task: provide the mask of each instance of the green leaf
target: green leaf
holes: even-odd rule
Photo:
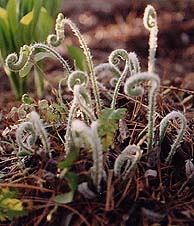
[[[41,65],[35,64],[34,71],[34,78],[36,90],[37,94],[39,98],[42,98],[44,93],[44,72],[42,70]]]
[[[18,152],[17,156],[19,157],[23,157],[32,155],[33,154],[27,151],[21,151],[19,152]]]
[[[8,53],[12,52],[13,47],[12,42],[11,34],[10,33],[10,29],[8,21],[7,11],[4,9],[0,7],[0,26],[2,34],[4,44],[2,43],[0,43],[0,46],[1,50],[4,49],[7,54],[8,51]],[[7,56],[5,56],[3,55],[4,58],[5,57]],[[3,54],[3,53],[3,50],[2,53]]]
[[[5,21],[7,21],[7,11],[4,9],[0,7],[0,18],[1,18]]]
[[[110,108],[105,108],[107,109],[102,110],[102,114],[100,115],[99,122],[99,127],[98,132],[100,137],[101,137],[104,149],[107,150],[109,146],[113,143],[114,135],[118,127],[119,118],[120,119],[122,119],[126,110],[127,109],[123,108],[115,110]]]
[[[55,196],[54,201],[58,203],[66,204],[72,202],[74,194],[74,193],[75,192],[71,191],[69,192]]]
[[[24,25],[28,25],[32,22],[33,18],[33,11],[30,12],[21,18],[20,23]]]
[[[42,52],[35,54],[34,59],[35,63],[36,62],[40,61],[46,58],[51,58],[56,59],[53,55],[53,54],[46,52]]]
[[[83,71],[87,70],[86,65],[87,65],[86,62],[85,57],[82,50],[79,48],[71,46],[67,46],[68,52],[72,59],[75,60],[76,66],[79,70]]]
[[[13,37],[16,30],[17,24],[16,6],[16,0],[9,0],[9,1],[6,8],[7,8],[7,13],[8,19],[10,26],[12,34]]]
[[[11,220],[15,217],[23,216],[25,213],[24,208],[22,202],[22,201],[17,198],[17,193],[15,190],[11,190],[8,188],[1,188],[0,193],[0,221],[4,221],[7,219]]]
[[[67,157],[64,161],[59,163],[58,166],[60,169],[63,169],[71,167],[75,160],[76,160],[79,153],[79,148],[78,148],[74,146],[70,152],[69,153]]]
[[[51,31],[51,30],[53,26],[53,20],[52,18],[48,13],[44,7],[42,7],[40,11],[39,19],[37,23],[35,31],[34,30],[35,38],[36,40],[43,41],[45,40]]]
[[[78,179],[76,174],[73,172],[68,172],[65,174],[65,178],[67,179],[69,187],[70,187],[72,191],[76,191],[78,183]]]
[[[74,194],[77,188],[78,180],[77,176],[76,174],[72,172],[68,172],[65,176],[66,179],[71,190],[71,191],[66,193],[55,196],[54,201],[58,203],[62,203],[64,204],[72,202]]]
[[[30,72],[31,68],[32,70],[33,65],[34,64],[30,63],[29,64],[24,67],[24,68],[19,71],[19,76],[22,78],[26,77]]]

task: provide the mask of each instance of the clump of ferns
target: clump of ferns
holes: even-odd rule
[[[45,50],[50,54],[57,58],[62,64],[65,72],[65,78],[69,89],[73,94],[73,98],[67,119],[65,138],[65,151],[67,157],[71,152],[72,143],[79,147],[85,147],[92,150],[93,164],[91,171],[91,177],[97,191],[100,192],[100,185],[104,174],[103,161],[103,151],[102,139],[99,135],[99,118],[102,112],[102,104],[99,90],[105,91],[107,98],[111,101],[110,106],[112,110],[116,110],[116,103],[120,88],[124,84],[124,93],[131,96],[142,96],[144,92],[143,87],[139,85],[146,82],[150,88],[148,98],[148,112],[147,153],[154,147],[154,141],[156,106],[156,98],[160,85],[160,80],[158,75],[154,73],[155,61],[155,56],[157,45],[157,19],[155,10],[152,6],[148,6],[145,11],[144,18],[144,25],[150,32],[148,67],[148,72],[140,72],[140,67],[138,59],[135,53],[129,53],[125,50],[121,49],[117,49],[110,54],[108,63],[100,65],[96,67],[93,66],[92,58],[89,50],[83,37],[74,23],[69,19],[64,18],[62,14],[58,15],[55,28],[56,34],[50,35],[47,39],[48,45],[41,43],[36,43],[29,46],[23,46],[18,60],[17,54],[10,54],[6,60],[6,65],[12,70],[20,71],[25,70],[32,65],[35,57],[41,59],[44,57],[35,54],[35,49],[41,49]],[[87,72],[77,71],[72,71],[67,62],[56,51],[53,47],[58,46],[64,39],[64,27],[68,24],[78,39],[85,56],[87,64]],[[114,170],[115,176],[121,176],[125,180],[129,177],[131,172],[135,167],[142,154],[141,148],[137,145],[128,145],[118,157],[115,162]],[[114,88],[114,91],[107,90],[107,88],[96,80],[96,75],[105,70],[111,71],[116,76],[109,81]],[[165,162],[169,164],[183,136],[186,126],[181,124],[180,131]],[[161,143],[168,124],[165,119],[169,120],[175,114],[171,114],[163,119],[161,123],[160,142]],[[30,137],[25,146],[21,141],[20,143],[26,151],[32,152],[31,144],[34,144],[35,138]],[[83,184],[79,187],[82,193],[87,190],[88,197],[93,195],[89,190],[87,184]],[[82,110],[82,117],[87,123],[77,119],[78,109]],[[35,129],[33,122],[24,122],[29,130]],[[39,130],[38,135],[42,141],[43,147],[47,150],[45,141]],[[95,101],[92,102],[89,90],[90,86],[88,81],[90,81],[92,91]],[[62,104],[63,100],[61,93],[61,81],[59,87],[59,100]],[[122,72],[119,68],[119,63],[121,59],[125,64]],[[185,123],[186,120],[181,120],[181,123]]]

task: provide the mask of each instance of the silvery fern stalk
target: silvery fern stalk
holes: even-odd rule
[[[185,171],[187,179],[189,179],[193,174],[194,176],[194,165],[192,161],[194,160],[192,159],[188,159],[186,160],[185,161]]]
[[[118,79],[121,75],[121,71],[114,65],[110,63],[103,63],[101,64],[97,65],[99,66],[94,67],[94,72],[96,76],[102,73],[103,72],[105,72],[110,71],[113,75],[114,73],[114,78],[115,76],[118,81]]]
[[[85,113],[90,120],[91,121],[96,121],[96,118],[92,110],[91,104],[91,100],[90,95],[89,95],[87,90],[86,90],[85,86],[81,85],[75,85],[74,90],[74,95],[75,101],[78,105],[81,110]]]
[[[50,150],[50,144],[49,140],[48,135],[40,118],[36,111],[32,111],[28,116],[28,121],[24,122],[21,123],[18,128],[16,132],[16,140],[20,148],[30,152],[31,153],[33,152],[32,145],[36,143],[37,137],[39,137],[46,151],[49,152]],[[29,134],[26,139],[26,143],[24,143],[24,135],[27,131]]]
[[[96,79],[94,72],[94,68],[90,51],[88,48],[86,43],[84,39],[76,25],[69,19],[67,18],[63,18],[65,19],[59,19],[59,26],[61,30],[60,32],[56,33],[56,40],[62,39],[63,38],[59,37],[63,33],[64,36],[64,29],[65,25],[68,25],[70,27],[74,34],[78,39],[80,43],[80,45],[83,50],[83,52],[85,56],[89,72],[89,75],[91,82],[93,92],[96,102],[97,115],[98,114],[99,114],[101,110],[101,104],[99,92]],[[48,43],[52,45],[53,44],[52,41],[54,36],[53,35],[49,38],[47,39]],[[60,13],[58,17],[62,18],[63,15],[61,14]],[[55,22],[58,23],[58,21]],[[58,38],[57,36],[58,34]]]
[[[94,199],[96,196],[96,194],[91,190],[90,189],[88,186],[88,183],[86,182],[84,182],[78,185],[78,190],[85,198],[90,199]]]
[[[158,30],[157,19],[157,15],[155,10],[153,6],[149,5],[145,8],[143,20],[143,22],[146,29],[149,30],[150,34],[149,39],[149,49],[148,66],[148,72],[155,72],[155,58],[157,46],[157,38]]]
[[[115,109],[116,101],[120,87],[127,74],[129,71],[129,57],[127,51],[123,49],[117,49],[112,52],[109,57],[109,63],[113,65],[113,66],[117,66],[119,64],[120,60],[120,59],[124,61],[125,61],[125,65],[124,69],[119,78],[116,84],[115,89],[113,94],[113,98],[111,104],[111,108],[114,109]]]
[[[49,152],[50,150],[50,143],[47,131],[45,129],[41,119],[40,118],[40,117],[37,112],[33,111],[28,115],[29,119],[33,126],[36,134],[40,139],[42,143],[44,148],[45,148],[46,152]]]
[[[16,142],[18,143],[19,147],[19,149],[24,150],[30,153],[33,153],[32,145],[35,144],[36,140],[37,140],[37,136],[34,128],[31,122],[24,122],[20,124],[16,131]],[[28,137],[26,138],[26,142],[24,142],[25,133],[28,133]]]
[[[148,114],[148,151],[152,148],[153,144],[154,133],[155,113],[156,98],[157,92],[160,86],[160,80],[157,74],[148,72],[143,72],[134,75],[127,79],[125,84],[124,87],[124,93],[130,96],[138,96],[143,95],[144,90],[143,87],[139,86],[137,86],[139,83],[147,81],[151,81],[151,87],[150,89],[148,99],[149,97]]]
[[[69,65],[57,51],[55,51],[55,49],[50,46],[47,45],[42,43],[37,43],[33,44],[30,46],[31,50],[31,54],[32,56],[36,48],[37,49],[43,49],[54,56],[62,65],[64,70],[65,70],[65,74],[67,75],[67,78],[71,72],[70,66]]]
[[[135,52],[130,52],[129,55],[129,68],[131,76],[135,74],[140,73],[140,64],[137,56]]]
[[[92,150],[93,164],[91,175],[93,182],[96,187],[98,192],[100,191],[100,183],[103,176],[103,148],[98,133],[98,123],[97,121],[93,121],[90,127],[88,126],[83,122],[79,120],[74,120],[72,123],[72,133],[74,138],[78,136],[78,134],[81,140],[80,142],[88,144]]]
[[[177,136],[174,142],[171,147],[171,149],[168,156],[167,155],[166,161],[165,159],[166,164],[170,164],[170,163],[172,160],[172,158],[176,152],[178,146],[179,146],[185,132],[187,124],[187,121],[185,117],[182,113],[176,111],[172,111],[164,117],[160,123],[160,129],[159,138],[160,144],[162,143],[166,130],[169,125],[169,121],[172,119],[174,119],[178,118],[180,123],[180,129],[177,130]]]
[[[118,79],[121,75],[121,73],[119,69],[115,66],[113,64],[107,63],[104,63],[100,64],[98,66],[94,67],[94,72],[96,77],[99,77],[99,75],[102,79],[102,76],[100,76],[101,73],[105,73],[104,74],[103,78],[105,76],[107,75],[106,72],[111,72],[114,76],[110,81],[111,86],[115,86],[116,82],[117,84]],[[104,91],[104,95],[110,100],[112,100],[112,95],[110,91],[110,90],[107,89],[103,84],[98,81],[97,80],[97,84],[99,88],[103,91]]]
[[[95,116],[93,114],[90,110],[90,108],[91,100],[89,95],[85,89],[84,88],[88,83],[88,77],[86,73],[81,71],[75,71],[70,74],[67,82],[69,90],[73,91],[74,97],[73,95],[73,99],[69,113],[67,122],[65,138],[65,142],[66,156],[69,153],[71,144],[71,128],[73,119],[77,109],[80,106],[81,109],[88,115],[91,120],[95,120]]]
[[[125,180],[126,178],[127,180],[130,175],[130,174],[136,165],[138,160],[141,158],[142,152],[139,146],[133,145],[128,145],[117,158],[115,161],[114,166],[114,172],[115,176],[119,177],[123,174],[122,173],[121,171],[124,166],[123,179]]]

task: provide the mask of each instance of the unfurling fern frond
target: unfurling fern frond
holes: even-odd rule
[[[132,171],[136,165],[138,160],[141,158],[142,152],[139,146],[133,145],[128,145],[117,158],[114,165],[114,175],[118,177],[122,175],[123,180],[124,180],[128,179]],[[122,167],[123,169],[123,174],[122,171]]]
[[[169,125],[169,121],[172,119],[178,118],[180,123],[180,129],[177,130],[177,136],[174,142],[171,147],[171,149],[167,158],[166,159],[166,164],[170,164],[170,163],[172,160],[172,158],[176,152],[178,146],[179,146],[184,134],[186,129],[187,121],[185,117],[182,113],[174,111],[173,111],[164,117],[160,123],[160,133],[159,137],[160,143],[162,143],[166,130]]]

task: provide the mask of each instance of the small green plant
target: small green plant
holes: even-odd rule
[[[18,195],[16,191],[12,189],[12,190],[8,188],[1,188],[0,193],[0,222],[2,222],[6,220],[13,220],[13,218],[18,217],[25,215],[25,212],[22,201],[17,198]]]
[[[27,84],[26,78],[20,77],[18,73],[9,70],[6,66],[4,62],[5,59],[8,54],[14,52],[18,53],[24,50],[19,48],[25,44],[27,45],[35,41],[44,41],[48,35],[52,28],[53,24],[53,18],[55,15],[61,0],[38,0],[40,1],[32,0],[8,0],[0,3],[0,60],[3,65],[4,69],[10,80],[11,85],[14,92],[17,98],[21,98],[22,94],[26,92]],[[38,82],[39,86],[43,84],[42,80],[43,80],[41,73],[36,73],[37,78],[34,79]]]

